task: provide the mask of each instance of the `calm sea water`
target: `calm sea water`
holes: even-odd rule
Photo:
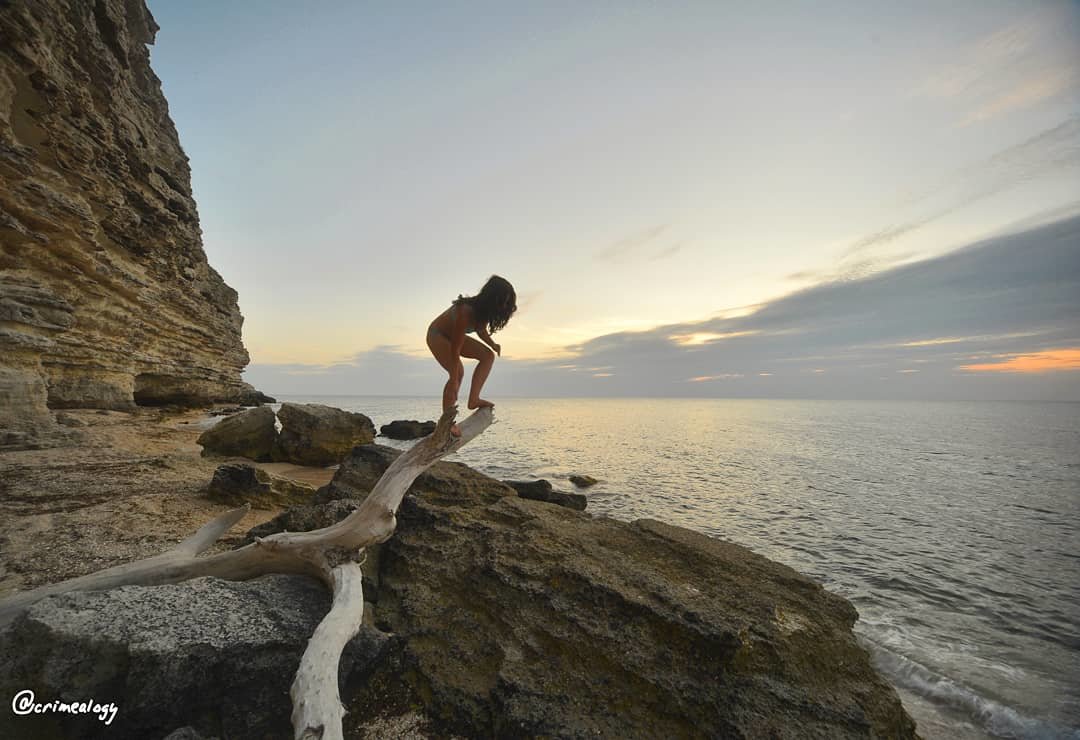
[[[652,517],[733,541],[802,571],[853,602],[861,615],[855,632],[898,691],[926,738],[1080,738],[1080,404],[872,402],[662,399],[498,399],[495,425],[454,458],[498,478],[547,478],[565,491],[573,488],[565,478],[580,471],[603,480],[589,491],[589,511],[621,519]],[[437,398],[307,397],[286,400],[317,402],[365,413],[379,426],[397,418],[437,419]],[[410,444],[379,440],[400,448]]]

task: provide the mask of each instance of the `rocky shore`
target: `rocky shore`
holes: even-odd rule
[[[457,463],[439,462],[415,482],[399,512],[398,531],[390,541],[366,553],[364,627],[345,652],[341,672],[347,737],[809,737],[915,737],[915,728],[892,688],[876,673],[850,630],[857,616],[850,604],[796,572],[737,546],[652,520],[618,522],[547,501],[525,499],[511,486]],[[0,634],[0,694],[30,688],[39,696],[95,696],[120,706],[110,726],[88,716],[3,716],[2,736],[79,737],[163,737],[182,727],[189,737],[290,737],[288,688],[303,648],[330,601],[321,584],[299,576],[269,576],[240,584],[204,578],[181,584],[52,597],[34,606]],[[195,442],[210,422],[203,413],[138,410],[132,413],[72,411],[77,439],[64,448],[0,454],[4,517],[0,529],[4,591],[50,582],[164,551],[224,509],[206,491],[221,463],[249,464],[315,493],[300,506],[254,509],[216,548],[238,547],[255,534],[322,527],[349,514],[399,452],[376,444],[357,445],[337,469],[204,456]]]
[[[82,409],[60,412],[68,423],[75,423],[61,447],[0,452],[0,591],[28,588],[162,552],[229,507],[206,498],[202,493],[222,460],[203,458],[197,441],[206,412],[202,411],[169,412],[156,409],[137,409],[127,412]],[[252,511],[249,521],[272,518],[274,511]],[[227,535],[221,547],[231,546]]]
[[[0,3],[0,384],[0,596],[163,553],[230,508],[248,502],[252,510],[207,553],[232,549],[271,532],[317,528],[339,520],[358,506],[399,452],[374,443],[376,426],[368,417],[302,403],[238,411],[235,406],[272,402],[240,379],[247,361],[236,294],[206,261],[184,153],[148,57],[157,26],[142,0]],[[651,520],[624,522],[591,516],[587,506],[592,477],[576,476],[574,493],[557,491],[543,481],[498,481],[460,464],[442,461],[417,477],[400,507],[394,537],[364,552],[364,625],[343,653],[340,674],[347,738],[506,737],[915,738],[915,725],[853,637],[854,607],[812,581],[741,547]],[[321,583],[296,575],[273,575],[239,583],[213,579],[51,596],[0,626],[0,738],[289,738],[290,684],[301,653],[331,601]],[[387,437],[414,438],[430,432],[430,422],[398,420],[380,428]],[[75,705],[63,711],[34,711],[35,703]],[[230,404],[229,413],[206,412],[213,403]],[[27,698],[30,712],[20,715],[15,697]],[[116,706],[99,718],[90,707]]]

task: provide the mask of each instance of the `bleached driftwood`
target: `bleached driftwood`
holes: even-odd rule
[[[338,666],[344,645],[359,631],[363,611],[362,574],[358,556],[364,547],[385,541],[395,532],[397,510],[410,485],[424,470],[478,436],[494,421],[491,408],[481,408],[460,423],[461,437],[452,437],[450,431],[457,411],[456,407],[443,413],[434,432],[394,460],[361,505],[344,520],[316,531],[297,533],[283,532],[259,539],[245,547],[205,557],[198,557],[246,514],[249,507],[232,510],[211,521],[174,548],[159,555],[35,589],[0,600],[0,627],[10,622],[32,604],[48,596],[77,591],[101,591],[125,585],[155,585],[180,582],[196,577],[211,576],[229,580],[244,580],[272,573],[301,574],[321,579],[333,592],[333,604],[309,641],[292,686],[294,737],[329,740],[342,737],[343,708],[338,691]]]
[[[315,740],[341,737],[344,708],[340,700],[338,678],[340,657],[345,646],[360,629],[363,612],[362,572],[359,563],[347,562],[333,569],[333,603],[330,610],[315,630],[302,657],[290,691],[293,702],[292,722],[298,738]]]

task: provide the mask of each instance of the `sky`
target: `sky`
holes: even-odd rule
[[[677,396],[1080,400],[1080,2],[934,2],[584,2],[228,2],[149,0],[161,29],[150,53],[191,166],[207,258],[239,294],[251,364],[245,378],[269,394],[439,394],[445,375],[424,346],[425,327],[458,293],[473,294],[490,274],[502,274],[517,286],[519,311],[497,339],[504,348],[487,388],[495,396]]]

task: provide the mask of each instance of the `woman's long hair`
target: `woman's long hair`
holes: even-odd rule
[[[460,296],[453,302],[456,306],[466,302],[473,310],[476,317],[476,325],[486,324],[489,333],[494,333],[505,326],[516,310],[516,293],[510,282],[499,276],[493,274],[484,285],[479,293],[474,296]]]

